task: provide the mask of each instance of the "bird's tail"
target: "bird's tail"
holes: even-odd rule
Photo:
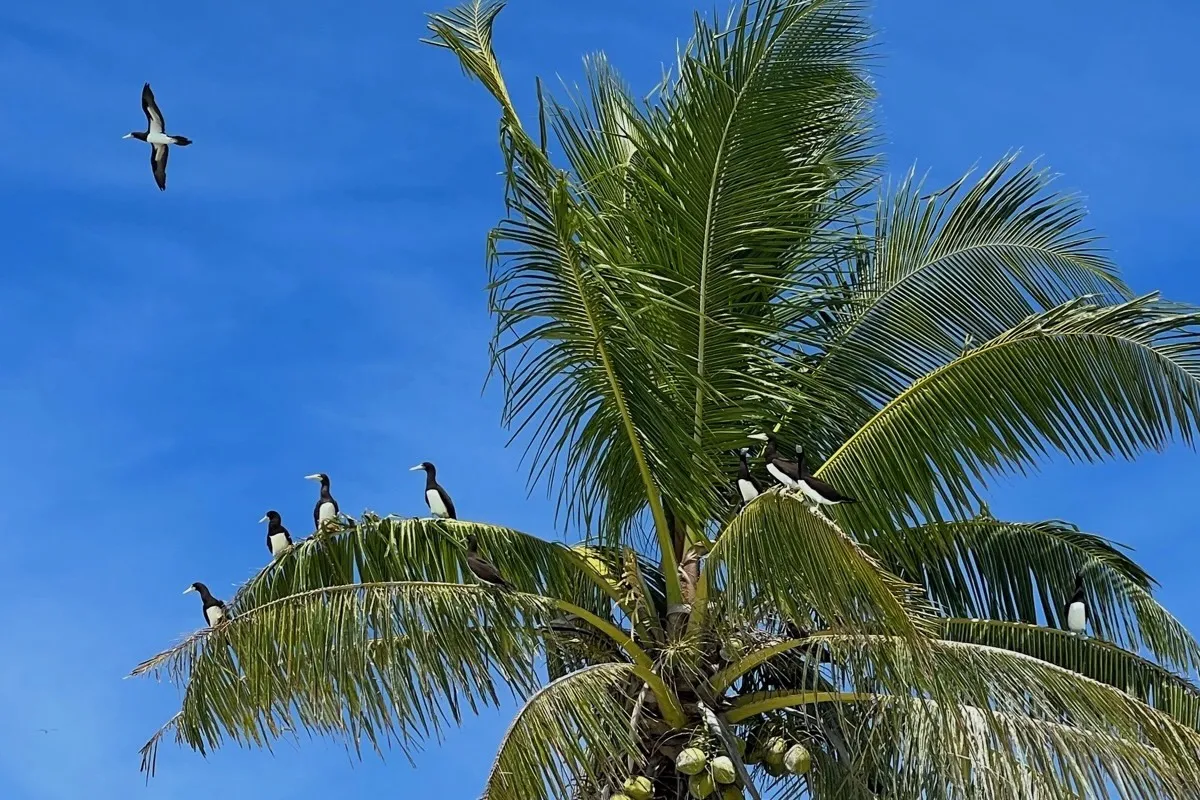
[[[187,146],[192,144],[192,140],[186,137],[178,135],[172,135],[173,143],[179,146]]]

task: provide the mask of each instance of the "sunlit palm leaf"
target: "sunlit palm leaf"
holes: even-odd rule
[[[1065,629],[1064,611],[1078,574],[1084,574],[1092,631],[1097,635],[1133,650],[1143,648],[1172,669],[1190,672],[1200,668],[1200,645],[1181,623],[1151,596],[1152,579],[1124,552],[1109,541],[1061,521],[1030,523],[1005,522],[983,513],[972,520],[874,532],[866,539],[874,553],[899,576],[925,586],[929,597],[946,615],[1048,624]]]
[[[630,729],[629,710],[634,701],[623,693],[631,675],[630,665],[604,664],[586,668],[553,681],[533,695],[518,713],[503,740],[488,779],[485,797],[489,800],[549,800],[569,796],[572,786],[580,780],[602,785],[616,781],[624,759],[638,755],[638,747]],[[607,768],[605,772],[596,772],[597,764]]]
[[[974,619],[951,619],[944,622],[944,637],[953,640],[1012,650],[1072,671],[1117,688],[1168,714],[1189,727],[1200,730],[1200,688],[1158,665],[1109,643],[1035,625]]]
[[[928,609],[912,592],[913,587],[889,574],[830,521],[808,509],[801,501],[772,492],[763,495],[747,506],[722,534],[704,565],[704,577],[710,586],[722,586],[721,602],[729,606],[724,612],[733,613],[766,598],[783,617],[798,621],[810,619],[814,612],[835,628],[853,630],[878,629],[912,637],[929,626]]]
[[[175,727],[178,740],[202,752],[216,747],[227,737],[244,744],[266,745],[276,730],[301,728],[345,739],[357,750],[364,741],[376,748],[393,743],[406,751],[450,721],[459,721],[463,709],[497,704],[499,686],[524,696],[537,685],[535,666],[542,639],[541,629],[555,610],[550,601],[531,595],[469,586],[427,583],[382,583],[323,588],[257,606],[221,625],[192,636],[139,669],[166,677],[187,688]]]
[[[465,564],[465,537],[475,535],[482,553],[499,568],[502,575],[518,589],[571,602],[606,618],[610,616],[611,598],[583,561],[561,544],[550,542],[507,528],[475,522],[386,517],[366,513],[354,524],[329,527],[300,542],[274,563],[269,563],[237,592],[231,607],[235,614],[268,602],[315,589],[361,583],[413,581],[461,583],[475,581]]]
[[[1153,295],[1100,309],[1079,300],[1032,316],[1019,325],[921,377],[882,408],[828,459],[816,474],[864,501],[844,512],[854,528],[883,528],[912,519],[939,520],[949,511],[964,517],[979,505],[978,487],[987,475],[1025,469],[1052,448],[1079,460],[1095,460],[1164,446],[1174,434],[1191,442],[1200,408],[1200,314],[1159,302]]]

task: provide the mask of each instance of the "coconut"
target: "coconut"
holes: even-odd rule
[[[721,800],[744,800],[745,796],[741,788],[734,786],[728,786],[723,789],[720,796]]]
[[[782,762],[774,763],[768,761],[764,763],[764,768],[767,773],[773,777],[780,777],[785,774],[785,768]]]
[[[722,755],[714,758],[710,764],[713,776],[716,782],[722,784],[730,784],[735,782],[737,777],[736,771],[732,760],[727,756]]]
[[[632,800],[626,794],[622,793],[617,793],[609,796],[609,800]]]
[[[704,752],[698,748],[690,747],[681,751],[676,759],[676,767],[679,772],[688,775],[695,775],[703,770],[707,763],[707,758]]]
[[[629,778],[624,782],[623,791],[632,800],[650,800],[653,793],[653,787],[651,782],[646,776],[634,776]]]
[[[716,787],[712,777],[706,771],[693,775],[689,779],[689,790],[694,798],[701,800],[708,797],[715,792]]]
[[[809,752],[803,745],[797,744],[791,747],[784,756],[784,765],[789,772],[795,775],[801,775],[807,773],[811,767],[812,758]]]
[[[739,756],[744,757],[747,749],[747,744],[744,738],[738,737],[734,737],[734,741],[735,747]]]
[[[766,744],[764,751],[764,760],[767,765],[782,766],[784,757],[787,751],[788,746],[786,741],[780,737],[772,737]]]

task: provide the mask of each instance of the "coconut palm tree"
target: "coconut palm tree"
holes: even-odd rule
[[[491,44],[500,2],[475,0],[429,20],[433,43],[449,50],[498,104],[508,212],[490,238],[495,367],[504,389],[504,419],[527,444],[532,479],[555,488],[567,529],[588,532],[574,547],[488,523],[364,516],[318,530],[240,589],[229,620],[198,632],[136,668],[182,684],[182,709],[144,747],[143,768],[152,772],[163,736],[205,753],[229,741],[261,746],[301,729],[344,739],[356,749],[412,748],[509,690],[524,701],[502,742],[485,789],[489,799],[595,798],[632,797],[759,797],[776,781],[788,795],[833,798],[1197,797],[1200,781],[1200,691],[1186,678],[1200,667],[1200,645],[1153,597],[1154,582],[1119,546],[1067,523],[996,520],[981,500],[991,478],[1026,470],[1051,451],[1085,462],[1157,448],[1194,434],[1200,409],[1200,313],[1128,290],[1084,225],[1079,203],[1050,189],[1047,175],[1008,156],[982,174],[931,193],[910,176],[892,187],[879,181],[867,71],[869,36],[856,0],[746,0],[721,24],[697,18],[694,35],[651,100],[638,103],[602,56],[588,61],[585,85],[558,102],[539,92],[535,117],[519,118]],[[757,448],[746,459],[763,492],[747,501],[735,487],[742,448],[759,446],[753,434],[771,434],[783,460],[799,445],[812,475],[859,502],[819,508],[798,491],[774,489]],[[512,588],[480,584],[466,567],[464,543],[472,539]],[[1090,614],[1088,635],[1063,630],[1078,575]]]

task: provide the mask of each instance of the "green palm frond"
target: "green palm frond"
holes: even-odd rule
[[[811,619],[814,612],[836,630],[884,630],[913,638],[930,627],[930,609],[913,593],[915,588],[890,574],[832,522],[793,498],[769,491],[748,505],[730,524],[714,546],[703,567],[704,584],[722,589],[719,601],[729,606],[722,613],[732,613],[766,599],[779,614],[794,621]]]
[[[1052,448],[1078,460],[1094,460],[1163,446],[1176,434],[1191,442],[1200,408],[1200,313],[1163,303],[1153,295],[1101,308],[1078,300],[1032,316],[1015,327],[922,376],[889,401],[833,454],[815,474],[864,501],[843,512],[856,529],[881,529],[916,518],[937,521],[949,513],[965,517],[980,504],[977,488],[986,475],[1025,469]]]
[[[187,689],[175,727],[177,740],[204,753],[228,738],[243,744],[266,745],[276,730],[305,728],[322,735],[342,737],[357,750],[365,741],[378,750],[384,742],[408,750],[449,721],[460,722],[463,710],[498,704],[500,685],[524,697],[537,685],[536,662],[545,622],[556,610],[551,601],[531,595],[462,585],[402,582],[321,588],[257,606],[216,627],[203,630],[139,667],[134,673],[164,676]]]
[[[474,522],[388,517],[364,513],[356,523],[329,526],[308,538],[296,542],[292,549],[262,570],[238,590],[231,605],[235,615],[268,602],[312,590],[353,584],[411,581],[458,583],[475,581],[465,565],[465,539],[474,534],[482,551],[517,589],[570,602],[608,619],[616,594],[590,570],[590,566],[570,549],[506,527]]]
[[[979,619],[948,619],[943,622],[945,639],[1016,651],[1119,689],[1194,729],[1200,730],[1200,687],[1154,663],[1110,643],[1061,631],[1028,624]]]
[[[874,244],[837,320],[836,333],[812,379],[826,389],[833,387],[880,406],[925,373],[960,356],[966,339],[985,343],[1033,314],[1086,295],[1111,304],[1130,297],[1111,263],[1097,250],[1095,237],[1081,227],[1086,213],[1076,197],[1048,193],[1049,174],[1030,165],[1015,169],[1016,154],[1001,159],[968,188],[969,173],[946,190],[927,197],[911,171],[895,193],[880,200],[875,220]]]
[[[571,788],[581,780],[600,785],[616,783],[625,758],[638,756],[639,751],[630,726],[630,710],[634,701],[624,693],[632,674],[630,665],[602,664],[585,668],[552,681],[531,697],[519,712],[504,737],[488,779],[485,797],[489,800],[549,800],[569,796]],[[597,772],[597,765],[610,768]]]
[[[1023,523],[1002,521],[983,513],[971,520],[873,532],[865,540],[882,562],[901,577],[924,586],[930,600],[949,616],[1036,623],[1044,620],[1054,627],[1065,628],[1064,610],[1074,587],[1074,576],[1083,573],[1094,634],[1132,650],[1144,649],[1171,668],[1188,673],[1200,669],[1200,645],[1182,624],[1155,600],[1151,592],[1154,580],[1121,549],[1107,540],[1062,521]]]

